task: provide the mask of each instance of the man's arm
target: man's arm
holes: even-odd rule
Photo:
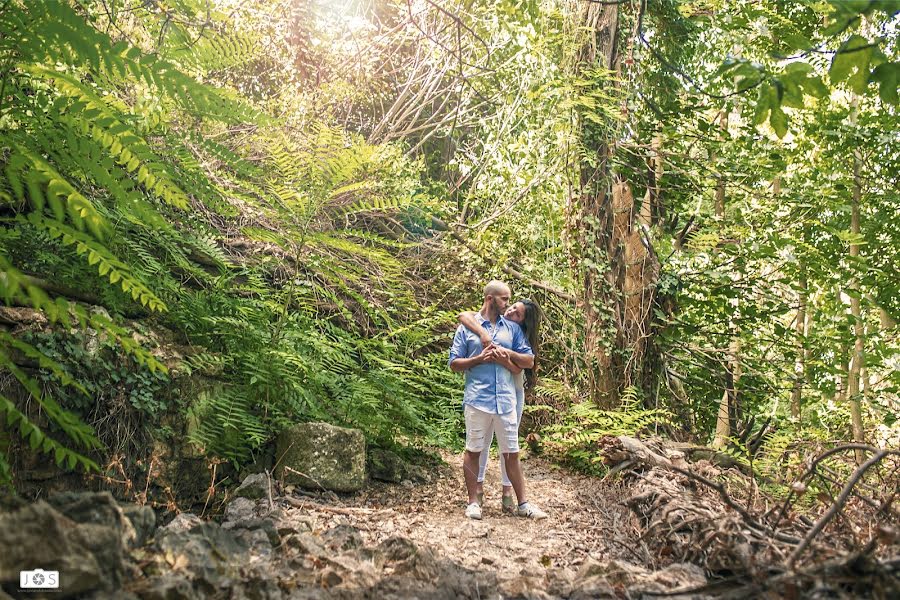
[[[483,347],[487,347],[492,345],[493,341],[489,333],[481,326],[476,317],[477,313],[470,311],[459,313],[458,321],[471,332],[479,336]]]
[[[471,368],[487,362],[494,362],[495,360],[494,350],[491,348],[484,348],[480,354],[470,358],[454,358],[450,363],[451,370],[455,372],[462,372]]]
[[[514,362],[512,356],[514,353],[500,346],[494,346],[492,349],[495,357],[494,362],[501,365],[514,374],[520,373],[523,369]]]

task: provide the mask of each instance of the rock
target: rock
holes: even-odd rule
[[[227,522],[222,525],[224,529],[232,531],[236,535],[244,540],[251,549],[258,554],[270,554],[273,547],[277,547],[281,542],[281,537],[277,530],[275,523],[270,519],[254,518],[244,520],[235,522]]]
[[[256,502],[244,497],[239,497],[234,499],[226,505],[224,516],[226,522],[238,522],[249,519],[256,518]]]
[[[647,575],[647,570],[638,566],[614,560],[605,561],[605,562],[589,558],[584,562],[576,575],[576,582],[598,576],[603,577],[613,585],[617,585],[628,586]]]
[[[332,569],[326,569],[321,578],[321,585],[326,588],[336,587],[338,585],[343,582],[343,578],[336,570]]]
[[[336,551],[344,551],[360,547],[363,543],[362,537],[358,529],[349,525],[339,525],[327,531],[322,537],[327,547]]]
[[[579,570],[575,578],[573,598],[617,598],[621,596],[614,590],[630,589],[649,592],[663,592],[700,586],[707,582],[703,569],[695,565],[683,563],[672,564],[660,571],[650,571],[643,567],[614,560],[604,562],[588,559]]]
[[[374,448],[369,451],[368,458],[369,474],[372,479],[394,483],[400,483],[407,475],[406,463],[394,452],[381,448]]]
[[[130,504],[122,506],[123,513],[131,524],[135,532],[135,538],[131,547],[134,548],[142,546],[152,537],[156,524],[156,516],[154,512],[150,507],[145,505]]]
[[[228,587],[238,578],[241,565],[246,562],[248,547],[246,542],[214,523],[203,522],[187,530],[181,527],[160,529],[156,537],[156,547],[163,555],[174,571],[189,571],[198,590],[203,594],[212,595],[216,590]]]
[[[312,532],[316,527],[316,518],[305,515],[290,514],[281,518],[277,522],[277,531],[282,537],[295,533]]]
[[[269,477],[264,473],[258,473],[247,476],[238,488],[234,492],[234,496],[254,500],[268,497],[269,493]]]
[[[191,513],[185,512],[175,516],[175,518],[161,529],[170,533],[187,531],[203,523],[203,521],[197,516]]]
[[[113,590],[118,588],[121,580],[124,550],[121,531],[115,527],[93,523],[77,523],[59,512],[46,502],[40,501],[14,512],[0,515],[0,583],[19,582],[19,571],[37,568],[60,571],[60,591],[53,597],[66,598],[81,595],[93,590]],[[99,510],[94,517],[103,514],[104,510]]]
[[[377,551],[381,552],[387,561],[401,561],[406,560],[415,555],[418,550],[414,543],[406,538],[398,537],[390,537],[377,546]]]
[[[272,539],[264,529],[234,529],[232,531],[239,540],[246,545],[252,555],[250,559],[252,562],[261,558],[269,558],[274,550],[272,549],[278,545],[272,543]]]
[[[270,474],[274,469],[276,448],[274,443],[268,443],[258,449],[258,453],[256,453],[252,462],[244,466],[244,472],[252,474],[255,473],[265,473],[267,470]]]
[[[269,570],[262,568],[245,572],[240,586],[235,588],[231,592],[230,600],[280,600],[285,597],[278,585],[276,575]]]
[[[108,491],[101,492],[65,492],[49,497],[48,503],[74,522],[82,524],[93,524],[112,528],[116,530],[122,539],[124,546],[129,547],[133,546],[137,536],[133,526],[118,503]]]
[[[499,596],[495,574],[483,571],[473,571],[446,559],[438,559],[429,549],[418,549],[408,558],[393,564],[393,572],[376,583],[370,589],[369,597],[382,599],[425,598],[432,600],[455,600],[459,598],[495,598]],[[404,549],[408,552],[410,544],[396,541],[391,543],[393,550]]]
[[[4,306],[0,306],[0,322],[24,327],[29,326],[37,328],[47,324],[48,321],[43,311],[27,308]]]
[[[324,423],[302,423],[286,429],[278,436],[276,453],[280,458],[276,471],[276,476],[287,484],[296,483],[309,489],[324,489],[341,492],[355,492],[364,488],[366,458],[365,439],[362,431],[338,427]]]
[[[201,596],[195,591],[191,582],[186,576],[179,574],[167,573],[167,574],[151,579],[135,591],[141,600],[200,600]]]
[[[284,546],[290,549],[297,551],[303,556],[309,555],[317,558],[325,556],[327,552],[317,537],[307,533],[298,533],[287,536],[284,541]]]

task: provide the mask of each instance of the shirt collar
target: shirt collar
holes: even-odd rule
[[[479,319],[482,326],[486,323],[490,323],[488,319],[480,312],[477,313]],[[498,328],[501,324],[505,324],[505,320],[502,314],[498,315],[497,324]]]

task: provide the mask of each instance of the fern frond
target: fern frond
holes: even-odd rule
[[[73,246],[77,253],[85,258],[90,265],[96,265],[100,276],[108,278],[110,283],[119,285],[123,292],[130,294],[133,300],[138,301],[149,309],[156,311],[163,311],[167,310],[165,303],[151,290],[142,282],[135,278],[131,272],[130,267],[111,254],[104,246],[98,244],[91,238],[57,221],[41,217],[34,212],[27,217],[27,222],[40,229],[46,231],[51,238],[60,240],[64,245]]]

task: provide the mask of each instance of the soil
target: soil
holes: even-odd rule
[[[519,574],[538,576],[563,568],[577,570],[587,558],[602,560],[626,554],[633,546],[625,540],[636,538],[636,520],[621,501],[625,495],[622,487],[594,478],[579,476],[534,457],[524,462],[528,499],[549,514],[547,519],[534,521],[501,512],[501,489],[498,459],[492,457],[486,476],[482,521],[467,519],[464,514],[466,503],[461,454],[443,453],[446,463],[427,485],[374,485],[359,495],[346,499],[336,499],[330,505],[348,509],[342,521],[360,530],[366,544],[376,544],[394,536],[404,536],[420,546],[430,547],[436,554],[475,570],[496,572],[500,579]],[[336,513],[323,511],[322,518]]]

